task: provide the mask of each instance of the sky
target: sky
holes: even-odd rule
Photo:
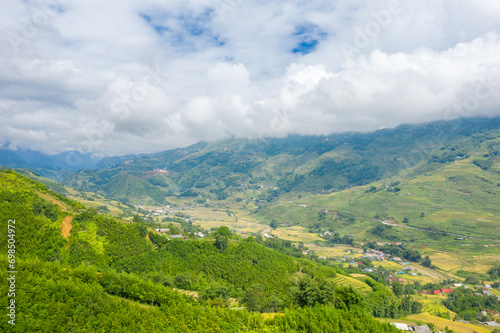
[[[370,0],[251,1],[247,0],[109,0],[105,1],[87,0],[0,0],[0,147],[38,150],[50,154],[71,150],[102,155],[154,152],[185,146],[198,142],[234,138],[284,137],[289,134],[324,135],[346,131],[370,131],[399,125],[477,116],[500,116],[500,0]]]

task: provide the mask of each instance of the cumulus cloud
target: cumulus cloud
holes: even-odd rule
[[[291,133],[316,135],[345,131],[367,131],[401,124],[463,117],[500,115],[500,9],[496,2],[482,0],[466,1],[400,1],[396,0],[352,1],[278,1],[270,2],[234,0],[123,1],[43,0],[36,2],[19,0],[0,5],[0,137],[0,143],[8,142],[14,147],[25,147],[52,153],[72,149],[93,153],[116,154],[158,151],[188,145],[200,140],[215,140],[230,137],[284,136]]]

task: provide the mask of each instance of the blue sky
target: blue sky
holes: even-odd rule
[[[370,1],[253,1],[235,0],[131,1],[60,0],[20,1],[0,2],[0,144],[52,153],[71,149],[109,155],[159,151],[197,142],[235,137],[257,138],[270,136],[281,137],[291,134],[318,135],[346,131],[370,131],[403,123],[414,123],[463,117],[500,115],[500,2],[485,0],[457,1],[378,0]]]

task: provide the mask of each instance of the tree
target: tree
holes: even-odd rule
[[[406,217],[404,217],[403,222],[404,223],[406,224],[409,223],[409,219]]]
[[[264,308],[266,298],[265,291],[265,286],[258,284],[254,284],[246,290],[241,301],[245,304],[248,311],[260,311]]]
[[[404,285],[396,281],[392,283],[392,286],[394,294],[399,297],[400,295],[401,297],[404,293]]]
[[[217,235],[216,237],[216,241],[214,242],[214,246],[222,253],[226,251],[228,244],[228,238],[220,235]]]
[[[422,258],[421,264],[422,266],[427,267],[431,267],[432,264],[430,259],[429,256],[426,256],[423,260]]]
[[[274,219],[273,219],[270,224],[270,227],[274,229],[277,229],[278,225],[277,221]]]
[[[299,280],[297,288],[294,297],[298,305],[302,307],[307,306],[313,307],[316,303],[323,304],[327,304],[333,302],[334,298],[334,287],[332,284],[325,281],[321,281],[319,282],[308,277],[306,277]]]
[[[479,282],[478,278],[475,278],[477,277],[470,275],[472,276],[468,276],[465,280],[465,282],[466,284],[477,285],[479,284]]]
[[[230,286],[226,284],[217,282],[208,286],[204,291],[200,293],[200,299],[203,300],[212,300],[219,299],[225,302],[229,300],[231,292]]]
[[[228,238],[231,238],[232,234],[228,227],[226,226],[222,226],[218,228],[214,234],[216,236],[220,236]]]

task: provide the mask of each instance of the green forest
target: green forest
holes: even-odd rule
[[[16,306],[15,327],[4,319],[0,324],[0,331],[14,332],[397,332],[394,327],[376,321],[373,317],[373,308],[367,305],[381,292],[391,296],[395,304],[403,302],[389,288],[380,285],[367,295],[353,289],[334,285],[328,280],[339,274],[347,274],[337,268],[321,265],[309,260],[287,255],[271,247],[287,247],[274,244],[262,245],[252,238],[244,240],[222,230],[216,234],[216,240],[170,240],[153,232],[145,223],[125,223],[82,206],[50,191],[46,187],[12,171],[0,171],[0,215],[3,229],[8,230],[8,220],[15,220],[15,263],[17,271],[15,296]],[[61,225],[66,217],[71,217],[72,228],[68,240],[61,234]],[[1,278],[5,281],[10,258],[5,251],[0,257],[3,269]],[[1,284],[2,308],[8,307],[7,284]],[[1,232],[2,248],[6,249],[9,237],[7,232]],[[191,297],[181,293],[179,289],[198,292],[199,297]],[[229,302],[236,302],[243,307],[233,311]],[[272,312],[273,316],[263,316],[264,312]]]

